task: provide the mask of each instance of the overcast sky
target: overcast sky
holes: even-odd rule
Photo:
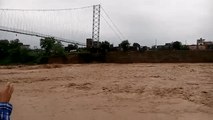
[[[155,44],[155,40],[157,39],[158,44],[163,44],[167,42],[180,41],[184,44],[187,42],[187,44],[191,44],[195,43],[198,38],[202,37],[208,40],[213,41],[213,1],[211,0],[0,0],[0,8],[9,8],[32,9],[40,9],[57,8],[69,8],[86,6],[101,3],[104,8],[108,13],[114,22],[120,29],[120,30],[131,43],[136,42],[140,43],[142,45],[146,45],[150,46]],[[15,37],[11,34],[7,34],[0,32],[0,38],[6,37],[9,39]],[[115,44],[119,42],[117,41]]]

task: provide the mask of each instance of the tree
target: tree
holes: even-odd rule
[[[40,59],[38,59],[41,55],[34,51],[30,49],[24,47],[22,43],[17,39],[15,40],[10,40],[12,41],[4,40],[0,40],[0,64],[22,63],[26,64],[27,63],[34,63],[38,61]]]
[[[24,44],[20,42],[19,39],[14,39],[16,40],[11,40],[10,43],[9,48],[10,46],[10,50],[11,49],[19,48]]]
[[[178,41],[177,41],[173,43],[172,44],[172,48],[175,50],[181,50],[182,46],[182,43]]]
[[[21,46],[24,44],[22,43],[17,39],[13,40],[11,40],[9,46],[9,55],[12,62],[20,62],[21,56]]]
[[[147,46],[143,46],[142,49],[143,52],[148,50],[149,48]]]
[[[128,40],[126,40],[122,41],[119,45],[119,47],[120,47],[124,50],[122,51],[127,51],[129,48],[130,44]]]
[[[70,50],[74,50],[78,49],[78,48],[77,44],[69,44],[66,48],[65,46],[65,51],[68,52],[72,51]]]
[[[53,45],[53,51],[52,52],[53,54],[51,55],[57,56],[61,56],[65,55],[64,49],[62,43],[58,41]]]
[[[56,41],[55,40],[53,37],[47,37],[45,38],[40,40],[40,44],[41,48],[45,50],[45,54],[48,55],[50,55],[53,49],[53,47]]]
[[[40,44],[41,48],[45,50],[45,55],[49,56],[53,56],[51,55],[55,56],[56,54],[56,56],[60,55],[64,55],[64,49],[62,44],[61,43],[61,42],[55,40],[55,38],[51,37],[47,37],[45,38],[40,40]]]
[[[9,53],[8,54],[9,45],[9,41],[7,40],[0,40],[0,59],[6,57]]]
[[[101,42],[100,48],[102,53],[105,53],[109,51],[110,49],[110,43],[107,41],[103,41],[105,42]]]
[[[140,44],[138,43],[133,43],[133,47],[137,50],[140,50]]]
[[[181,50],[190,50],[188,46],[187,45],[183,45],[181,48]]]

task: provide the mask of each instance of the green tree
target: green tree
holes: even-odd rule
[[[123,41],[118,45],[124,50],[122,51],[128,51],[130,44],[128,40],[125,40]]]
[[[69,44],[66,48],[65,46],[65,51],[68,52],[70,52],[72,50],[77,50],[78,49],[78,45],[76,44]]]
[[[23,43],[20,42],[19,39],[14,39],[16,40],[11,40],[10,43],[9,47],[11,48],[9,49],[21,48],[22,45],[23,47]]]
[[[182,43],[178,41],[177,41],[173,43],[172,44],[172,48],[175,50],[181,50],[182,46]]]
[[[109,51],[110,49],[110,43],[107,41],[103,41],[105,42],[101,42],[100,48],[102,53],[105,53]]]
[[[51,55],[51,54],[53,50],[54,45],[56,41],[53,37],[47,37],[45,38],[40,40],[40,44],[41,48],[45,50],[45,54],[47,55]]]
[[[133,47],[137,50],[140,50],[140,44],[138,43],[133,43]]]
[[[40,44],[41,48],[45,50],[45,55],[50,56],[58,56],[62,55],[63,57],[64,53],[64,49],[62,44],[61,43],[61,42],[55,40],[55,38],[51,37],[47,37],[45,38],[40,40]]]
[[[190,50],[188,46],[187,45],[183,45],[181,48],[181,50]]]
[[[21,46],[23,46],[23,42],[22,44],[18,39],[14,40],[11,40],[9,46],[9,54],[11,61],[11,62],[15,63],[20,62],[21,56]]]
[[[37,52],[30,49],[24,47],[22,43],[17,39],[15,40],[10,40],[12,41],[4,40],[0,40],[0,64],[12,64],[23,63],[21,64],[35,63],[37,62],[38,64],[38,59],[41,55]]]
[[[2,59],[6,57],[7,55],[8,57],[9,52],[8,54],[9,46],[9,41],[7,40],[0,40],[0,59]]]
[[[53,47],[53,51],[52,51],[54,56],[64,56],[65,54],[64,49],[62,43],[57,41],[54,45]]]

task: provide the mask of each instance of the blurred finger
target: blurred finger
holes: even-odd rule
[[[6,86],[7,88],[10,87],[11,83],[9,82],[7,82]]]
[[[4,90],[5,92],[9,93],[10,89],[10,87],[11,83],[9,82],[8,82],[5,87]]]
[[[10,92],[9,92],[12,96],[12,94],[14,90],[14,85],[12,83],[10,86]]]

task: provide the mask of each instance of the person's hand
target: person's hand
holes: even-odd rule
[[[14,88],[12,84],[11,83],[7,83],[7,84],[4,89],[0,91],[0,102],[9,102],[11,98],[12,94],[14,90]]]

